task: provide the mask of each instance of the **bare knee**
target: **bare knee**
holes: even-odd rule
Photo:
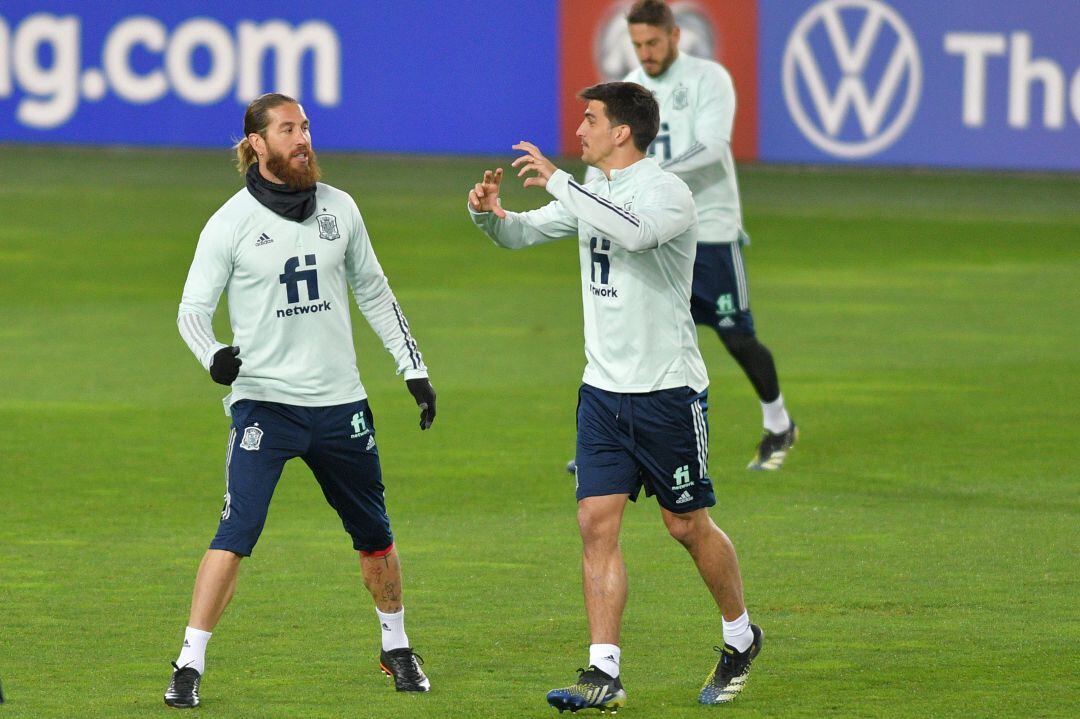
[[[594,550],[609,549],[617,544],[620,521],[619,515],[609,512],[601,508],[591,507],[582,502],[578,509],[578,521],[581,538],[586,552]]]
[[[707,531],[711,522],[704,508],[683,514],[678,514],[667,511],[663,511],[663,519],[671,537],[688,549],[692,549],[698,542],[703,532]]]

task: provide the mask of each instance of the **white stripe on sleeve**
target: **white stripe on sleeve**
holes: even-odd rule
[[[180,311],[177,321],[179,331],[183,339],[202,366],[208,370],[213,356],[219,349],[228,346],[216,340],[210,319],[201,313]]]

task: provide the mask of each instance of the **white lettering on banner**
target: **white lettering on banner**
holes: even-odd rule
[[[1072,114],[1077,123],[1080,123],[1080,67],[1072,78],[1070,93],[1070,103]]]
[[[7,25],[0,16],[0,98],[8,97],[11,93],[11,76],[9,59],[10,34]]]
[[[921,61],[913,33],[896,11],[880,0],[826,0],[812,7],[799,19],[788,40],[783,59],[783,92],[788,109],[801,132],[819,148],[838,157],[859,158],[876,154],[896,141],[910,123],[920,99],[922,76]],[[881,38],[886,28],[895,39],[885,70],[873,94],[867,87],[866,74],[876,47],[891,41]],[[820,63],[809,38],[819,26],[823,27],[834,57]],[[840,12],[856,10],[864,15],[854,40],[848,35]],[[844,122],[851,112],[855,114],[864,137],[847,140],[840,137]],[[839,65],[842,76],[832,95],[821,66]],[[899,108],[886,125],[886,116],[906,79],[907,89]],[[816,121],[804,106],[798,82],[801,76],[816,114]]]
[[[253,22],[243,21],[238,24],[238,34],[240,53],[240,74],[237,86],[237,99],[245,103],[263,91],[262,67],[264,55],[272,47],[276,57],[276,72],[273,87],[285,94],[296,97],[300,94],[300,73],[302,56],[310,50],[314,55],[314,98],[324,106],[336,106],[340,101],[340,45],[333,28],[321,22],[308,22],[294,29],[282,21],[269,21],[259,25]]]
[[[1033,87],[1041,85],[1043,101],[1042,114],[1042,126],[1054,130],[1064,129],[1066,120],[1066,75],[1061,65],[1049,58],[1033,58],[1031,33],[1017,31],[1010,34],[1007,44],[1005,33],[946,33],[943,46],[948,54],[961,56],[963,63],[963,123],[969,127],[982,127],[986,121],[988,58],[1003,55],[1008,51],[1009,77],[1007,93],[1008,123],[1012,128],[1025,129],[1031,125],[1031,96]],[[1068,105],[1076,122],[1080,124],[1080,68],[1078,68],[1068,88]]]
[[[965,125],[971,127],[981,127],[985,122],[986,88],[986,67],[987,57],[1001,55],[1007,50],[1004,36],[996,34],[958,33],[947,33],[943,45],[948,54],[963,55],[964,64],[962,89],[963,101],[962,117]]]
[[[165,54],[166,72],[178,95],[194,104],[212,104],[222,99],[231,88],[235,74],[236,58],[232,39],[227,30],[218,22],[204,18],[188,20],[179,26],[174,33]],[[210,71],[200,78],[192,66],[193,55],[198,47],[205,47],[210,53]]]
[[[60,17],[39,13],[26,17],[14,34],[12,42],[12,64],[16,81],[23,90],[36,97],[24,99],[19,105],[16,114],[18,121],[31,127],[50,127],[60,124],[72,115],[78,103],[79,86],[77,82],[80,51],[80,30],[78,18],[74,16]],[[42,67],[38,61],[39,48],[43,45],[51,46],[52,66]]]
[[[132,103],[142,104],[156,101],[168,93],[168,82],[162,70],[154,70],[142,75],[135,73],[130,64],[130,55],[134,47],[140,46],[153,53],[162,53],[166,46],[167,34],[165,26],[158,20],[148,17],[132,17],[121,22],[110,33],[105,43],[103,56],[105,71],[111,81],[114,92],[120,97]]]
[[[1029,126],[1030,89],[1033,82],[1041,82],[1044,87],[1044,125],[1050,128],[1057,129],[1064,127],[1064,110],[1065,80],[1061,67],[1051,60],[1040,58],[1033,61],[1030,34],[1016,31],[1011,37],[1008,123],[1013,127],[1022,128]]]
[[[10,97],[18,88],[25,95],[17,104],[16,119],[23,125],[41,130],[61,126],[74,116],[80,100],[99,101],[110,91],[125,102],[144,104],[160,101],[171,91],[183,101],[203,106],[224,100],[235,86],[236,102],[244,104],[265,91],[278,90],[303,100],[302,73],[305,58],[310,55],[314,102],[330,108],[341,102],[341,44],[335,29],[323,20],[308,20],[295,27],[278,19],[264,22],[238,20],[235,35],[221,22],[205,17],[189,18],[170,31],[162,21],[147,15],[125,17],[108,31],[102,46],[101,68],[81,66],[82,22],[78,16],[35,13],[13,27],[0,15],[0,98]],[[138,55],[157,57],[156,65],[139,72],[132,65],[132,56],[138,48]],[[263,68],[274,66],[274,83],[267,86]],[[205,68],[196,68],[195,59],[209,57]]]

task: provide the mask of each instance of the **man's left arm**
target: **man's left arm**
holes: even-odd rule
[[[359,211],[354,217],[357,225],[350,237],[346,253],[346,276],[360,310],[387,350],[394,358],[398,374],[403,374],[408,388],[421,410],[420,429],[428,429],[435,417],[435,393],[428,379],[428,371],[403,312],[376,257]]]
[[[725,70],[717,67],[715,72],[702,77],[694,120],[694,143],[680,154],[661,163],[661,168],[679,175],[716,164],[724,170],[723,161],[729,151],[736,106],[736,99],[732,82]]]

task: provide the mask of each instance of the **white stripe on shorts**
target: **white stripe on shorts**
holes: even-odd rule
[[[749,308],[748,291],[745,271],[741,254],[741,250],[738,242],[734,242],[730,244],[733,265],[738,296],[738,309],[744,311]]]
[[[231,428],[229,435],[225,468],[225,484],[226,488],[224,496],[224,505],[221,514],[222,521],[229,519],[231,512],[231,495],[229,489],[229,474],[236,432],[236,428]]]
[[[708,434],[707,427],[702,409],[701,410],[700,400],[695,400],[691,407],[694,424],[696,442],[697,444],[697,455],[699,466],[699,478],[704,479],[707,474],[708,446]]]

